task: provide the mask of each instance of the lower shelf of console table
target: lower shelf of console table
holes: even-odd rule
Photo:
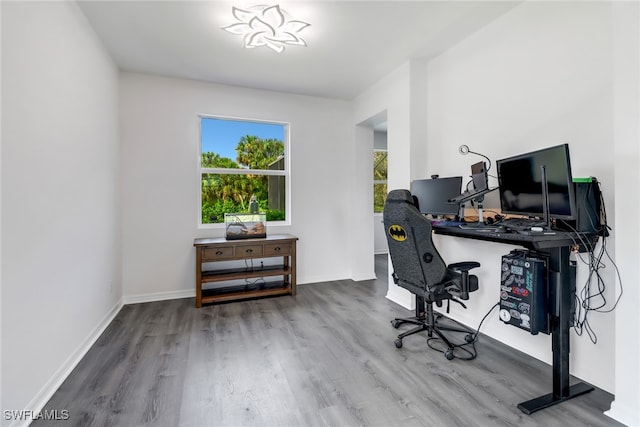
[[[228,240],[224,238],[203,238],[194,240],[194,246],[196,250],[196,307],[200,308],[203,304],[277,295],[296,295],[296,247],[297,237],[285,234],[280,235],[269,235],[265,238],[256,239]],[[216,268],[209,270],[203,270],[203,264],[223,261],[245,261],[245,267],[221,268]],[[253,264],[255,259],[280,258],[281,262],[275,265],[263,266],[262,261],[258,267]],[[206,288],[206,284],[212,284],[211,288]]]

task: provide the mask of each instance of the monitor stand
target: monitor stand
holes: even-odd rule
[[[485,224],[483,217],[483,204],[484,196],[482,195],[476,198],[478,212],[478,222],[461,224],[460,227],[470,229],[493,229],[497,226],[489,225]]]
[[[547,178],[546,165],[540,165],[541,172],[542,188],[543,213],[544,227],[544,231],[551,231],[552,227],[551,226],[550,212],[549,203],[549,198],[548,183]]]

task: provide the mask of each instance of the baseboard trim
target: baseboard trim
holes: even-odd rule
[[[330,282],[344,280],[351,280],[347,277],[333,277],[325,275],[320,275],[316,276],[298,276],[297,283],[299,285],[317,283],[326,282]]]
[[[124,305],[133,304],[151,302],[195,297],[195,289],[189,289],[187,290],[169,291],[145,294],[131,295],[124,297]]]
[[[377,278],[375,274],[362,274],[360,275],[356,275],[351,278],[352,280],[357,282],[359,281],[374,280]]]
[[[26,412],[36,414],[40,413],[46,404],[90,349],[105,330],[108,327],[124,305],[122,299],[120,299],[89,334],[84,340],[71,354],[57,370],[34,397],[26,406]],[[9,427],[25,427],[31,425],[32,419],[16,420],[9,425]]]
[[[636,425],[640,425],[640,412],[637,406],[624,405],[614,400],[611,404],[610,410],[604,412],[605,415],[623,424],[630,426]]]
[[[412,294],[408,291],[398,286],[394,285],[390,285],[386,295],[386,298],[394,302],[407,309],[412,310],[415,308],[415,301]]]

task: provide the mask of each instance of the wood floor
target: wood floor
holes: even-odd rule
[[[279,426],[621,426],[603,414],[614,397],[599,390],[528,416],[517,409],[516,404],[551,391],[551,367],[483,336],[477,345],[478,357],[474,361],[446,360],[442,354],[427,347],[425,337],[418,335],[405,339],[403,348],[397,350],[393,343],[398,331],[390,327],[391,318],[412,314],[386,299],[386,256],[376,257],[379,280],[361,282],[339,281],[298,286],[298,295],[206,306],[196,310],[193,298],[124,306],[120,313],[48,403],[45,410],[69,410],[69,421],[36,421],[31,425],[90,426]]]

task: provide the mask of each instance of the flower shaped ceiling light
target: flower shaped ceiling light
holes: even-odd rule
[[[285,50],[285,45],[292,45],[307,46],[306,41],[298,35],[300,32],[311,24],[297,20],[291,20],[287,12],[281,9],[279,5],[265,6],[267,5],[259,5],[242,9],[235,7],[232,8],[233,15],[239,22],[221,28],[231,33],[243,36],[243,47],[252,48],[266,46],[279,53]]]

